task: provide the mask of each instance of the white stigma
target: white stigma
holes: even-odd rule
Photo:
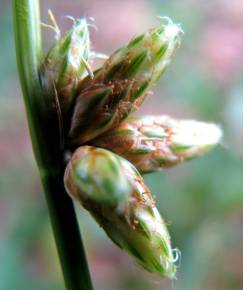
[[[176,24],[169,24],[164,26],[164,34],[167,39],[173,39],[181,32],[181,28]]]
[[[184,33],[183,29],[182,29],[180,24],[175,24],[169,17],[165,16],[161,17],[162,16],[159,16],[157,17],[162,24],[162,26],[164,29],[164,34],[165,36],[168,40],[173,39],[181,33],[184,34]]]

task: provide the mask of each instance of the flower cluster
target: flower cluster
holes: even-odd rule
[[[158,170],[175,165],[203,154],[220,141],[222,133],[219,127],[213,124],[199,122],[192,120],[176,120],[168,116],[131,116],[130,114],[139,108],[146,96],[165,70],[180,42],[181,27],[166,17],[159,17],[159,25],[136,37],[113,53],[104,63],[102,67],[93,72],[90,67],[89,61],[93,54],[90,50],[88,23],[85,19],[74,20],[72,29],[62,38],[58,37],[56,44],[51,48],[44,59],[41,67],[42,77],[47,85],[50,94],[56,94],[60,107],[64,129],[65,149],[71,153],[71,157],[67,165],[64,178],[65,187],[70,196],[88,210],[114,243],[129,253],[146,270],[171,278],[175,277],[179,253],[177,249],[172,249],[170,237],[165,223],[156,207],[155,202],[141,174]]]

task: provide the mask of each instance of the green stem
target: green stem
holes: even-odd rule
[[[64,167],[63,154],[61,147],[61,139],[58,114],[56,108],[55,101],[45,93],[44,83],[39,74],[39,66],[41,54],[41,39],[39,9],[39,0],[13,0],[13,11],[17,61],[20,80],[23,93],[33,147],[35,157],[37,162],[45,192],[47,202],[57,247],[67,290],[91,290],[93,289],[87,264],[76,217],[72,201],[66,193],[63,182]]]

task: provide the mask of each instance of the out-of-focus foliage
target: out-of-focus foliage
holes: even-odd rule
[[[182,23],[185,33],[182,39],[182,45],[174,60],[154,94],[147,99],[139,113],[148,114],[169,114],[179,118],[192,118],[221,123],[226,131],[223,144],[202,158],[169,170],[146,176],[146,180],[152,192],[157,193],[157,205],[169,224],[173,245],[182,251],[182,260],[177,279],[174,283],[174,290],[239,290],[243,288],[243,145],[243,93],[242,80],[243,64],[242,60],[243,42],[243,1],[237,0],[191,1],[132,0],[116,1],[109,0],[75,1],[42,1],[42,21],[47,23],[47,8],[52,9],[63,31],[72,25],[63,15],[71,15],[75,17],[94,16],[99,31],[91,30],[94,50],[110,53],[127,41],[133,36],[142,32],[153,23],[155,15],[167,15],[178,22]],[[0,0],[1,43],[0,48],[0,223],[0,290],[64,289],[50,226],[45,202],[36,167],[33,159],[16,71],[12,31],[10,1]],[[129,258],[112,244],[85,211],[77,210],[91,268],[95,289],[103,290],[158,290],[171,288],[170,282],[151,275],[137,268]],[[45,51],[53,40],[52,32],[44,29]]]

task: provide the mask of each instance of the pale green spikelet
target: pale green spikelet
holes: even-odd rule
[[[120,157],[117,155],[107,150],[86,146],[78,148],[72,156],[72,162],[69,163],[67,171],[69,176],[66,180],[66,185],[69,190],[72,186],[71,196],[75,194],[77,199],[85,199],[87,198],[95,201],[113,205],[128,198],[128,193],[131,189],[130,185],[123,171]],[[75,184],[68,183],[71,180],[75,180]]]
[[[145,33],[134,38],[126,45],[111,55],[101,68],[94,73],[94,79],[88,77],[79,84],[79,92],[76,101],[69,135],[72,143],[81,145],[108,130],[116,126],[133,111],[139,108],[146,94],[153,84],[157,82],[163,72],[168,65],[175,50],[180,43],[180,36],[181,29],[179,25],[175,24],[169,19],[165,24],[161,19],[158,26],[149,30]],[[97,88],[98,90],[111,91],[107,94],[97,97],[96,92]]]
[[[168,116],[133,116],[128,118],[117,127],[92,140],[92,145],[108,149],[122,156],[132,162],[140,172],[145,173],[176,165],[184,161],[190,160],[199,156],[205,153],[220,142],[222,135],[220,127],[214,124],[190,120],[182,120],[174,119]]]
[[[64,115],[70,108],[73,103],[77,87],[78,82],[85,77],[87,73],[93,76],[92,72],[88,64],[90,53],[90,43],[88,25],[86,19],[72,19],[73,23],[72,27],[63,38],[57,37],[57,40],[53,47],[47,53],[41,66],[42,78],[50,92],[56,93],[60,104],[61,110]]]
[[[141,266],[147,270],[174,279],[177,268],[175,264],[177,257],[175,257],[174,252],[171,247],[170,237],[165,223],[159,214],[149,190],[145,184],[143,179],[136,169],[131,163],[119,156],[106,150],[89,146],[82,146],[74,154],[67,167],[65,174],[65,185],[68,192],[74,199],[78,201],[89,211],[111,239],[121,248],[128,252]],[[122,189],[127,182],[129,186],[126,185],[127,193],[127,198],[116,203],[111,203],[103,202],[103,196],[117,196],[116,190],[121,190],[120,180],[106,175],[111,169],[113,160],[119,160],[120,169],[125,177],[125,182],[122,176]],[[104,156],[98,161],[99,165],[93,172],[93,162],[95,163],[100,154]],[[89,171],[88,175],[91,179],[86,184],[81,177]],[[104,186],[108,179],[112,183],[116,183],[116,186]],[[99,185],[101,189],[97,191],[97,179]],[[97,193],[101,193],[102,199],[98,198]],[[87,166],[88,159],[91,165]]]

